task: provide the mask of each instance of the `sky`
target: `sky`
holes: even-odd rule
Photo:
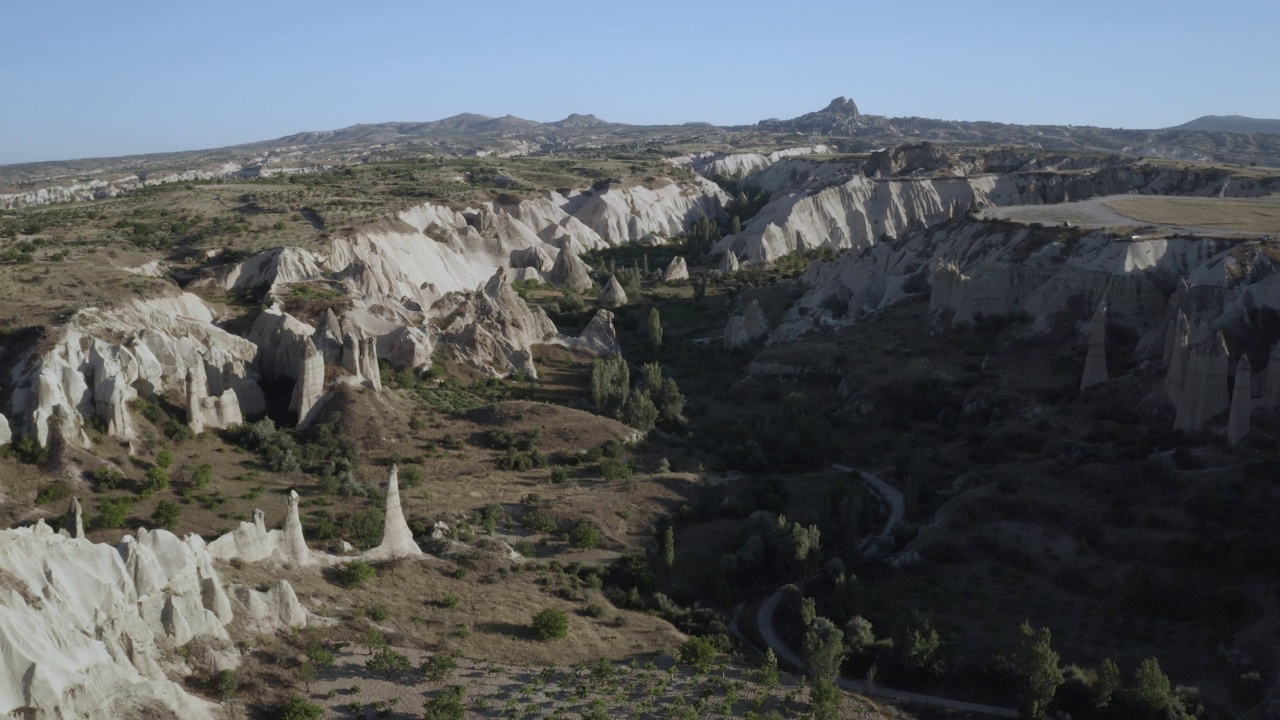
[[[769,117],[788,118],[823,107],[836,95],[853,98],[865,114],[1136,128],[1167,127],[1210,113],[1280,118],[1280,4],[1274,0],[1174,0],[915,2],[712,0],[605,0],[589,3],[500,0],[174,2],[149,0],[0,0],[0,164],[218,147],[361,123],[433,120],[463,112],[551,121],[579,111],[617,122],[749,124]]]

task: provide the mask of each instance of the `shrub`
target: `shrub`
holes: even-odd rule
[[[409,671],[412,667],[410,659],[405,655],[384,646],[377,651],[366,663],[365,668],[373,672],[379,672],[389,679],[393,675]]]
[[[569,473],[566,467],[558,466],[551,469],[550,478],[552,482],[557,484],[566,482],[568,479]]]
[[[324,646],[316,642],[309,647],[306,654],[308,661],[319,668],[330,668],[334,666],[336,662],[336,658],[334,654]]]
[[[423,661],[420,669],[426,679],[432,682],[440,682],[448,678],[457,669],[456,654],[452,653],[437,653]]]
[[[171,528],[177,521],[181,514],[181,510],[176,504],[169,501],[161,501],[154,510],[151,516],[152,520],[158,525],[165,528]]]
[[[461,601],[457,595],[451,594],[446,594],[441,601],[441,605],[446,608],[452,609],[458,607]]]
[[[277,716],[281,720],[318,720],[324,713],[323,708],[307,701],[301,697],[294,695],[288,702],[281,706]]]
[[[380,622],[385,620],[390,617],[390,612],[385,606],[377,605],[369,607],[366,611],[366,616],[370,619],[376,622]]]
[[[172,451],[165,449],[158,453],[155,460],[155,466],[162,469],[167,470],[170,468],[173,462],[174,458]]]
[[[125,478],[122,472],[117,469],[110,466],[101,466],[94,471],[93,476],[94,482],[98,489],[103,490],[111,490],[116,489],[124,482]]]
[[[712,666],[718,653],[716,646],[710,639],[700,636],[692,636],[679,647],[679,657],[682,662],[700,672],[707,672]]]
[[[603,541],[603,537],[600,532],[593,524],[583,522],[577,525],[573,529],[569,534],[569,541],[572,547],[579,549],[594,549],[599,547]]]
[[[238,692],[239,686],[237,674],[232,670],[222,670],[213,678],[211,684],[214,695],[221,701],[225,702],[229,700]]]
[[[35,502],[38,506],[65,499],[69,496],[70,492],[66,485],[59,483],[53,483],[41,489],[37,495]]]
[[[599,471],[604,479],[612,481],[626,479],[632,477],[632,469],[627,463],[621,460],[612,458],[604,458],[597,465]]]
[[[535,636],[540,640],[547,641],[563,639],[567,636],[569,627],[569,620],[566,613],[556,608],[546,608],[533,615],[531,626]]]
[[[213,479],[213,470],[211,465],[207,464],[203,464],[193,469],[191,475],[191,481],[197,487],[204,487],[210,484]]]
[[[527,539],[523,539],[515,543],[513,547],[518,553],[524,557],[534,557],[536,554],[536,549],[534,543]]]
[[[170,485],[170,477],[166,470],[158,466],[149,469],[146,474],[146,483],[144,487],[152,492],[158,490],[167,489]]]
[[[102,499],[98,505],[98,515],[96,523],[99,528],[106,529],[120,528],[125,524],[133,508],[133,498],[120,498],[110,498]]]
[[[356,560],[345,564],[339,569],[338,577],[340,584],[348,588],[357,588],[376,578],[377,573],[374,567],[362,561]]]
[[[462,687],[454,687],[441,690],[432,698],[424,703],[424,709],[423,720],[462,720],[465,716],[465,709],[463,705],[463,699],[465,691]]]

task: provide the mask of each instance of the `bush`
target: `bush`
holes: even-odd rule
[[[213,470],[211,465],[207,464],[203,464],[193,469],[191,475],[191,481],[197,487],[205,487],[211,483],[213,479]]]
[[[152,520],[161,527],[170,528],[176,523],[181,514],[181,509],[174,503],[167,501],[161,501],[156,507],[151,516]]]
[[[309,662],[319,668],[330,668],[334,666],[336,662],[336,658],[334,654],[323,645],[316,643],[309,647],[306,654]]]
[[[453,674],[457,667],[456,655],[449,653],[437,653],[423,661],[420,669],[427,680],[433,682],[439,682],[443,681]]]
[[[550,478],[552,482],[557,484],[566,482],[568,479],[569,473],[566,467],[558,466],[551,469]]]
[[[583,522],[577,525],[573,529],[569,534],[569,541],[572,547],[576,549],[594,549],[599,547],[603,541],[603,537],[599,530],[592,524]]]
[[[716,646],[710,639],[700,636],[692,636],[679,647],[679,657],[682,662],[700,672],[705,672],[711,669],[718,653]]]
[[[366,611],[366,616],[370,619],[376,622],[380,622],[390,617],[390,612],[385,606],[377,605],[368,607]]]
[[[612,481],[626,479],[632,477],[632,468],[624,461],[612,458],[604,458],[598,464],[598,469],[604,479]]]
[[[369,671],[382,673],[387,680],[397,673],[408,672],[412,667],[410,658],[385,646],[379,649],[364,665]]]
[[[294,695],[287,703],[282,706],[277,714],[278,720],[318,720],[324,713],[323,708],[307,701],[301,697]]]
[[[167,470],[170,468],[173,462],[174,458],[172,451],[166,449],[158,453],[155,460],[155,466],[160,469]]]
[[[128,519],[133,507],[133,498],[110,498],[102,499],[98,505],[98,516],[96,522],[97,527],[104,529],[113,529],[123,527]]]
[[[66,499],[71,493],[65,484],[59,483],[53,483],[41,489],[37,495],[35,502],[37,505],[41,505]]]
[[[441,690],[432,698],[424,704],[423,720],[462,720],[465,716],[465,709],[463,705],[464,689],[457,686]]]
[[[95,484],[99,490],[113,490],[118,488],[124,482],[125,478],[122,472],[117,469],[110,466],[101,466],[94,471],[93,478]]]
[[[146,474],[146,484],[143,488],[152,492],[169,488],[171,483],[169,475],[166,470],[158,466],[149,469]]]
[[[566,613],[556,608],[546,608],[533,615],[531,627],[538,640],[545,641],[558,640],[566,637],[569,629],[569,620]]]
[[[357,588],[376,578],[377,574],[374,567],[362,561],[356,560],[344,564],[340,569],[338,575],[339,583],[348,588]]]

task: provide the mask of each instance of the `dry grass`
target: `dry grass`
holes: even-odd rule
[[[1107,200],[1106,205],[1117,212],[1140,222],[1212,230],[1269,233],[1280,232],[1280,194],[1255,198],[1201,198],[1136,196]]]

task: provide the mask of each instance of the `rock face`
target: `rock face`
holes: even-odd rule
[[[1219,331],[1210,333],[1192,347],[1187,363],[1185,377],[1180,391],[1174,428],[1184,432],[1195,432],[1204,428],[1210,419],[1226,411],[1229,405],[1227,387],[1229,357],[1223,334]]]
[[[65,521],[65,530],[70,538],[84,538],[83,515],[82,509],[77,497],[73,497],[70,501]]]
[[[127,404],[140,395],[153,396],[172,391],[183,395],[189,371],[216,373],[219,385],[216,395],[232,389],[241,408],[262,394],[247,369],[257,354],[256,346],[215,326],[211,310],[194,295],[183,293],[145,300],[136,300],[113,309],[88,308],[78,311],[64,327],[51,331],[55,340],[48,352],[28,355],[12,372],[10,410],[20,433],[33,435],[42,446],[48,443],[51,423],[57,423],[63,437],[75,446],[88,447],[89,439],[83,425],[86,417],[102,418],[111,436],[127,439],[134,436],[134,420]],[[225,399],[225,415],[230,415],[230,398]]]
[[[1175,169],[1102,165],[1077,174],[1014,172],[1035,163],[1035,159],[1019,158],[1013,167],[1002,167],[997,157],[985,158],[975,165],[964,165],[944,156],[936,147],[896,148],[860,164],[819,164],[803,158],[785,159],[743,180],[771,191],[772,199],[738,234],[727,236],[716,244],[715,251],[734,249],[747,264],[773,261],[795,250],[866,248],[963,215],[972,208],[1055,203],[1130,192],[1146,194],[1221,195],[1266,193],[1255,181],[1231,178],[1220,173],[1188,173]],[[930,177],[868,177],[888,173],[905,173],[914,170],[935,170]]]
[[[1165,385],[1166,393],[1170,401],[1176,406],[1179,400],[1183,383],[1185,379],[1186,368],[1190,355],[1191,328],[1186,315],[1180,309],[1170,327],[1170,334],[1167,346],[1167,353],[1169,366]]]
[[[323,356],[311,341],[307,338],[303,356],[301,360],[290,404],[290,410],[297,413],[297,427],[302,428],[309,426],[314,419],[323,395],[325,373]]]
[[[1266,391],[1263,404],[1266,409],[1273,410],[1280,408],[1280,341],[1273,348],[1268,361],[1266,381]]]
[[[730,318],[725,328],[723,341],[725,349],[735,349],[744,347],[765,337],[769,332],[769,325],[767,319],[757,301],[753,299],[749,306],[741,314],[736,314]]]
[[[199,637],[230,645],[224,626],[232,620],[230,605],[205,546],[197,535],[182,540],[163,530],[140,530],[136,538],[127,536],[118,548],[56,534],[41,522],[34,527],[0,531],[0,572],[6,580],[0,590],[0,713],[20,717],[137,717],[156,714],[201,720],[214,718],[214,706],[190,695],[163,675],[162,662],[172,651]],[[238,664],[238,655],[233,648],[223,655],[224,663]]]
[[[280,543],[278,550],[286,562],[296,565],[309,565],[315,562],[306,544],[299,514],[299,497],[296,491],[291,490],[288,497],[286,518]]]
[[[609,281],[599,296],[598,301],[600,305],[607,307],[616,307],[628,304],[628,298],[624,290],[621,285],[614,276],[611,276]]]
[[[687,264],[683,257],[675,256],[669,264],[664,273],[663,278],[663,283],[670,283],[689,279],[689,274]]]
[[[470,293],[449,293],[430,308],[436,317],[433,324],[438,333],[438,343],[456,356],[474,367],[485,369],[495,375],[506,375],[515,372],[523,372],[536,378],[537,374],[532,358],[531,345],[552,342],[558,337],[555,326],[541,308],[531,307],[512,289],[503,271],[499,268],[485,285]]]
[[[726,250],[723,255],[720,263],[718,267],[719,271],[727,274],[731,274],[737,272],[740,266],[736,253],[731,250]]]
[[[597,311],[588,325],[577,338],[565,338],[565,344],[574,347],[582,348],[602,357],[621,355],[621,348],[613,322],[615,316],[609,310],[602,308]]]
[[[1238,361],[1228,419],[1227,434],[1228,443],[1234,447],[1242,443],[1249,433],[1253,405],[1251,396],[1252,370],[1247,354]]]
[[[1089,345],[1080,386],[1081,390],[1108,382],[1109,378],[1107,366],[1106,351],[1106,303],[1100,303],[1089,324],[1089,332],[1090,336]]]
[[[366,557],[377,558],[409,557],[422,554],[403,515],[398,487],[398,468],[393,464],[388,481],[383,540],[379,545],[366,553]]]
[[[579,291],[589,290],[594,286],[585,263],[568,249],[564,249],[558,254],[549,274],[551,282]]]
[[[0,414],[0,446],[6,445],[10,443],[12,439],[12,432],[8,421],[4,415]]]

